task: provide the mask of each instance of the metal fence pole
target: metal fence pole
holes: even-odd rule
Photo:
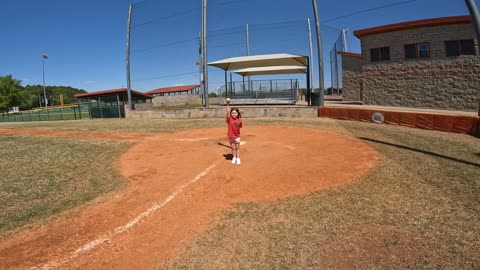
[[[118,112],[119,116],[117,117],[121,118],[121,113],[120,102],[119,95],[117,92],[117,104]]]
[[[131,22],[132,8],[132,4],[129,5],[128,16],[127,24],[127,28],[126,55],[126,71],[127,87],[128,105],[128,109],[131,110],[133,109],[132,104],[131,88],[130,71],[130,38]]]

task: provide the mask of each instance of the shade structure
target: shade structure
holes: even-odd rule
[[[271,67],[263,67],[249,68],[241,69],[234,72],[242,76],[266,75],[287,74],[307,73],[307,67],[303,66],[273,66]]]
[[[217,67],[222,69],[226,71],[231,70],[247,68],[263,67],[280,66],[308,66],[308,60],[307,56],[294,55],[290,54],[268,54],[266,55],[260,55],[237,57],[229,58],[216,61],[208,63],[208,65]]]

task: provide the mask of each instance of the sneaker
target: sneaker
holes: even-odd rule
[[[237,158],[236,160],[236,164],[239,165],[241,164],[240,158]]]
[[[237,162],[237,158],[233,157],[231,163],[234,164]]]

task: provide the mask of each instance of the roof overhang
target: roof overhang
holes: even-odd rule
[[[102,96],[116,94],[125,93],[129,92],[127,88],[118,88],[120,89],[104,90],[100,91],[77,94],[74,95],[75,98],[85,98],[97,96]],[[133,90],[130,90],[132,94],[148,98],[154,98],[151,95]]]
[[[303,66],[273,66],[269,67],[261,67],[249,68],[241,69],[234,72],[242,76],[266,75],[287,74],[307,73],[307,67]]]
[[[151,95],[156,94],[167,93],[176,92],[180,92],[189,91],[200,87],[200,85],[185,85],[181,86],[177,86],[160,88],[156,89],[147,92],[145,93]]]
[[[386,25],[369,28],[360,30],[354,31],[354,35],[358,38],[363,38],[361,37],[377,34],[395,31],[411,29],[427,27],[446,25],[457,24],[461,24],[472,23],[472,16],[453,16],[451,17],[447,17],[428,19],[412,21]]]
[[[231,70],[247,68],[261,67],[278,66],[308,66],[308,57],[304,56],[288,54],[269,54],[267,55],[261,55],[249,56],[237,57],[229,58],[208,63],[208,65],[217,67],[226,71]]]

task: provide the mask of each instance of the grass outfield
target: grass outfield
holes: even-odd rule
[[[272,202],[246,203],[236,205],[224,212],[203,236],[199,236],[182,251],[180,256],[174,260],[159,263],[157,269],[290,269],[413,268],[480,269],[480,176],[480,144],[478,139],[467,135],[437,132],[394,126],[316,118],[268,118],[252,119],[246,118],[243,125],[291,125],[325,129],[359,138],[375,148],[380,153],[381,163],[367,175],[346,186]],[[49,191],[47,178],[53,173],[45,173],[43,178],[25,177],[11,168],[25,168],[27,163],[32,172],[47,170],[68,172],[76,168],[54,169],[37,156],[46,156],[37,150],[39,144],[48,143],[56,149],[50,156],[58,155],[73,146],[80,159],[99,148],[91,157],[110,152],[105,158],[110,157],[103,170],[95,171],[90,179],[100,178],[112,172],[111,162],[119,157],[128,146],[115,142],[82,148],[86,141],[95,145],[95,140],[80,141],[67,139],[35,138],[15,136],[1,136],[0,192],[1,196],[0,213],[4,211],[4,180],[7,175],[11,183],[41,181],[45,186],[40,193],[35,185],[13,185],[14,190],[32,194],[24,198],[33,198]],[[142,132],[173,132],[179,130],[220,126],[224,125],[223,119],[187,119],[183,120],[113,120],[31,123],[21,126],[36,129]],[[77,181],[76,173],[66,174],[65,187]],[[30,148],[15,154],[17,145],[29,141]],[[55,200],[59,192],[52,192],[37,200]],[[22,159],[14,162],[16,156]],[[24,206],[14,206],[18,210]]]
[[[113,164],[114,160],[128,149],[128,143],[102,140],[89,140],[0,135],[0,235],[5,236],[25,226],[29,227],[42,222],[53,216],[83,204],[105,193],[120,189],[127,184],[119,174]]]

